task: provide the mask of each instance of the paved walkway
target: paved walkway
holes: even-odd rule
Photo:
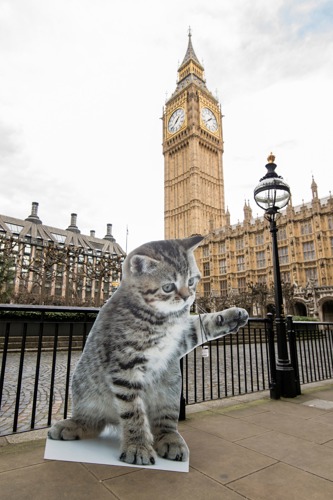
[[[302,386],[302,395],[292,399],[270,400],[267,393],[260,393],[187,407],[187,420],[180,423],[180,430],[190,449],[190,473],[179,473],[130,468],[44,460],[45,430],[0,438],[0,499],[5,500],[57,500],[65,498],[71,500],[103,500],[107,499],[130,500],[196,500],[245,500],[331,500],[333,496],[333,381]]]

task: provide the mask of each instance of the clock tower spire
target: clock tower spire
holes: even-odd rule
[[[207,235],[213,228],[221,227],[225,223],[224,190],[222,160],[223,150],[222,117],[220,104],[207,88],[204,73],[204,68],[198,59],[193,48],[191,31],[189,30],[187,51],[183,60],[178,69],[178,79],[176,89],[165,105],[163,116],[163,141],[165,193],[165,207],[164,211],[165,227],[165,238],[182,238],[197,234]]]

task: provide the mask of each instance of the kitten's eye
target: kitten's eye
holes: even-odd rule
[[[194,284],[194,280],[195,282],[194,278],[190,278],[188,281],[188,286],[193,286]]]
[[[162,286],[163,291],[167,293],[171,293],[172,291],[176,289],[176,287],[174,283],[169,283],[167,284]]]

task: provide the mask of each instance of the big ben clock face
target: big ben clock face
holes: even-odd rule
[[[178,131],[180,129],[184,122],[185,118],[185,112],[183,108],[177,108],[172,114],[168,122],[168,129],[169,133],[174,133]]]
[[[209,108],[205,107],[201,109],[201,116],[203,123],[208,130],[212,132],[216,132],[218,128],[218,125],[217,120],[214,114]]]

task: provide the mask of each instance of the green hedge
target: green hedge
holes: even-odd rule
[[[294,316],[292,317],[293,321],[311,321],[313,322],[318,321],[318,318],[313,317],[301,316]]]

